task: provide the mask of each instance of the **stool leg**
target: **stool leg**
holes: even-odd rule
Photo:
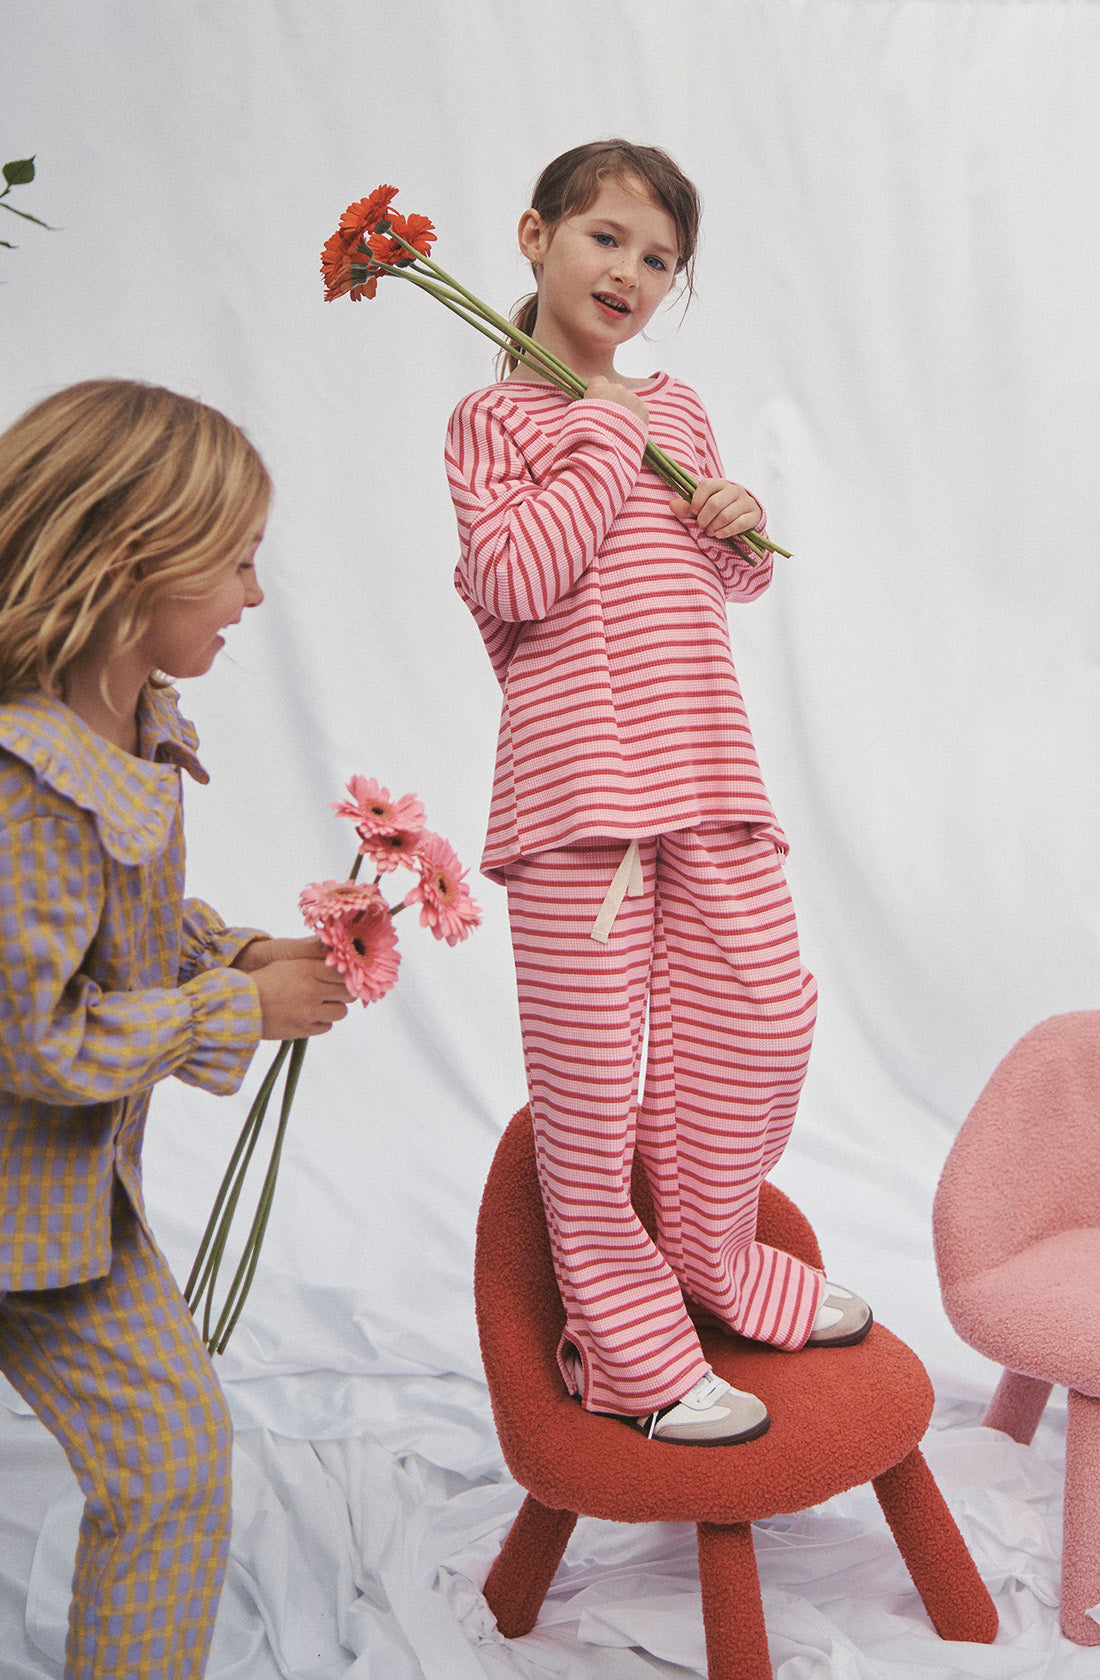
[[[709,1680],[772,1680],[772,1671],[763,1614],[751,1527],[747,1524],[722,1525],[700,1522],[697,1526],[700,1573]]]
[[[483,1590],[488,1606],[495,1616],[500,1632],[508,1639],[531,1632],[577,1520],[577,1513],[547,1508],[528,1493],[488,1575]]]
[[[1100,1626],[1084,1612],[1100,1602],[1100,1523],[1096,1520],[1100,1502],[1100,1400],[1070,1390],[1068,1402],[1061,1600],[1061,1627],[1067,1637],[1080,1645],[1100,1645]]]
[[[978,1643],[993,1643],[998,1630],[998,1617],[993,1601],[979,1575],[962,1536],[919,1450],[915,1448],[902,1462],[873,1480],[880,1504],[933,1626],[942,1638]]]
[[[1052,1383],[1005,1369],[982,1421],[984,1426],[1000,1430],[1021,1444],[1029,1445],[1036,1431],[1052,1387]]]

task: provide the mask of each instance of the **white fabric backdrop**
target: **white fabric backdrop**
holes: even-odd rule
[[[103,372],[159,380],[223,406],[258,442],[278,485],[260,572],[268,595],[208,678],[184,687],[214,783],[188,793],[191,885],[232,918],[292,932],[299,886],[349,867],[348,835],[326,810],[353,769],[414,791],[471,867],[480,855],[498,698],[477,634],[450,586],[456,539],[441,463],[441,431],[456,398],[492,376],[484,342],[408,287],[384,284],[376,302],[322,304],[318,254],[344,206],[385,179],[438,225],[442,263],[501,306],[528,289],[513,230],[539,168],[567,145],[614,132],[667,147],[698,183],[706,203],[697,299],[629,350],[627,372],[667,366],[701,389],[733,475],[760,492],[777,537],[796,552],[763,602],[732,614],[732,637],[769,788],[794,845],[789,872],[823,1006],[811,1078],[779,1179],[815,1221],[832,1275],[857,1287],[930,1364],[943,1402],[933,1456],[1009,1624],[993,1652],[942,1646],[931,1636],[876,1516],[858,1497],[760,1533],[773,1653],[781,1677],[1092,1674],[1096,1659],[1057,1635],[1058,1414],[1030,1453],[972,1429],[995,1373],[955,1339],[940,1310],[928,1233],[931,1195],[954,1131],[1000,1055],[1038,1018],[1099,1003],[1097,510],[1100,7],[1088,0],[612,0],[466,0],[251,0],[251,4],[1,1],[0,153],[38,156],[39,180],[11,200],[63,229],[53,234],[3,216],[0,423],[58,385]],[[515,1647],[498,1642],[475,1590],[518,1498],[501,1467],[480,1376],[470,1290],[475,1207],[497,1134],[523,1094],[502,892],[483,881],[484,929],[454,952],[400,923],[404,963],[397,991],[310,1049],[259,1284],[223,1369],[239,1423],[235,1567],[211,1674],[235,1680],[640,1675],[703,1670],[688,1531],[581,1529],[541,1631]],[[0,1673],[22,1680],[57,1674],[72,1503],[61,1457],[33,1420],[8,1412],[0,1429]],[[171,1082],[156,1097],[146,1164],[151,1211],[169,1254],[184,1272],[266,1052],[239,1100],[217,1102]]]

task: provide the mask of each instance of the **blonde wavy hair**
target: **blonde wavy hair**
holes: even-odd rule
[[[58,696],[66,669],[87,645],[104,616],[120,607],[115,646],[120,652],[140,639],[149,625],[156,598],[164,593],[200,593],[209,576],[241,550],[270,501],[271,483],[262,459],[242,432],[218,410],[167,389],[130,380],[100,379],[75,384],[39,402],[0,436],[0,699],[37,689]]]

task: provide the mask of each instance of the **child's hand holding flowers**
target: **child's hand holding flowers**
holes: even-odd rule
[[[263,938],[252,941],[238,956],[232,966],[251,975],[259,995],[262,1017],[261,1036],[262,1040],[283,1040],[314,1036],[330,1031],[333,1024],[346,1016],[350,993],[327,963],[327,948],[318,937],[306,938]]]

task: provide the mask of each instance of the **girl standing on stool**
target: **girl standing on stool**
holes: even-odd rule
[[[312,939],[272,940],[254,930],[227,928],[202,901],[184,898],[180,768],[205,783],[193,728],[181,718],[166,677],[203,675],[222,646],[221,631],[262,600],[254,565],[270,494],[268,475],[253,447],[222,414],[164,389],[105,379],[77,385],[42,401],[0,437],[0,1055],[0,1368],[66,1450],[86,1497],[76,1561],[65,1670],[70,1680],[198,1680],[203,1674],[227,1557],[230,1525],[229,1414],[192,1318],[149,1231],[142,1204],[140,1152],[151,1087],[171,1074],[214,1093],[237,1090],[258,1041],[323,1033],[346,1013],[347,991]]]
[[[631,380],[615,371],[616,350],[643,330],[682,272],[689,286],[699,218],[696,190],[664,152],[615,140],[578,147],[547,166],[518,230],[538,287],[514,320],[589,383],[578,401],[513,362],[509,377],[464,399],[452,416],[446,457],[462,547],[455,583],[475,616],[503,690],[503,711],[484,871],[506,884],[539,1175],[566,1322],[559,1358],[566,1383],[588,1409],[622,1416],[663,1441],[730,1443],[759,1436],[770,1421],[763,1403],[717,1379],[706,1364],[684,1295],[737,1333],[785,1348],[856,1342],[871,1328],[868,1306],[795,1259],[755,1241],[758,1191],[789,1135],[808,1058],[816,1007],[815,983],[799,962],[795,920],[779,860],[787,845],[766,798],[732,661],[724,601],[753,599],[770,582],[771,564],[734,541],[764,518],[749,491],[724,479],[706,414],[693,391],[664,373]],[[649,434],[700,481],[690,505],[670,492],[641,459]],[[653,1244],[630,1206],[634,1148],[642,1152],[659,1228]],[[650,1027],[643,1102],[637,1100],[646,1004]]]

